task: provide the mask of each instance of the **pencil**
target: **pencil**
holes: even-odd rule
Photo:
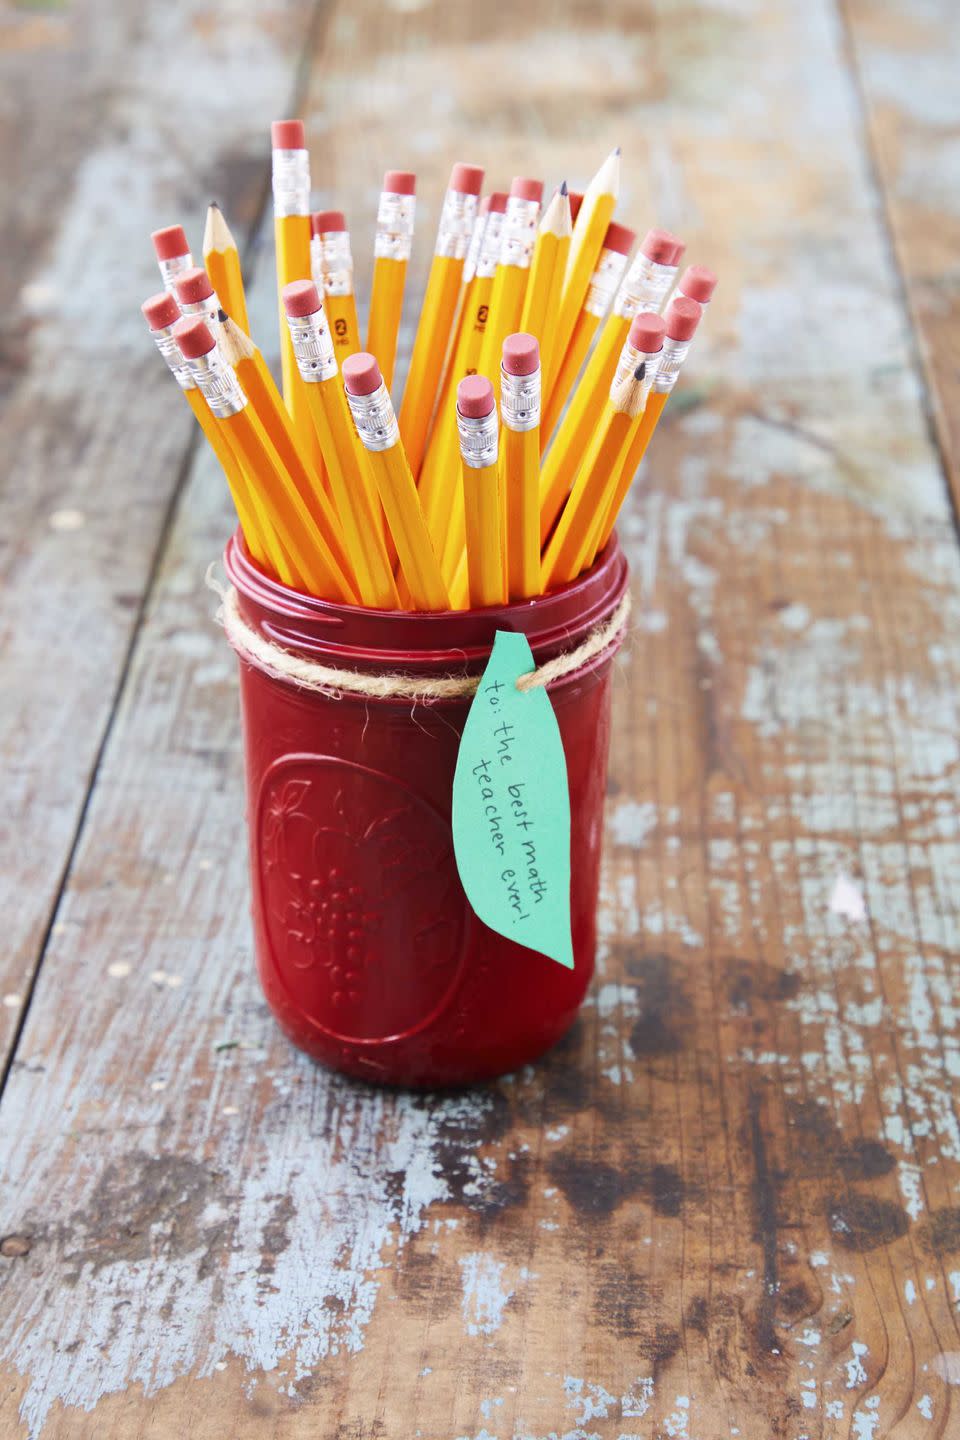
[[[501,494],[508,598],[512,600],[527,599],[540,593],[539,476],[539,437],[541,372],[538,342],[532,334],[518,333],[505,338],[503,349],[501,371],[501,416],[503,428],[501,452],[502,479]]]
[[[363,604],[377,608],[397,608],[400,600],[383,540],[378,503],[366,455],[356,438],[346,400],[340,384],[336,354],[316,285],[311,281],[292,282],[284,291],[285,310],[311,416],[325,460],[331,488],[344,533],[350,565]]]
[[[544,404],[548,403],[554,382],[583,303],[619,193],[620,171],[620,150],[617,146],[599,169],[584,194],[573,229],[556,327],[549,372],[545,373],[543,390]]]
[[[590,536],[597,506],[611,473],[617,472],[642,414],[650,384],[646,376],[646,366],[642,361],[637,369],[612,388],[590,453],[582,467],[543,556],[542,574],[545,591],[575,579],[582,567],[582,551]]]
[[[184,228],[180,225],[173,225],[153,231],[151,237],[164,287],[168,292],[173,293],[175,280],[187,270],[193,268],[194,263],[185,234]]]
[[[673,298],[683,297],[691,299],[700,305],[702,310],[706,310],[710,303],[717,284],[717,276],[713,271],[702,265],[687,266],[677,283]]]
[[[359,330],[353,280],[353,262],[349,231],[342,210],[315,211],[311,216],[311,255],[312,277],[322,294],[324,309],[339,363],[360,348]]]
[[[503,226],[500,254],[494,281],[478,371],[492,382],[498,381],[503,343],[507,335],[516,332],[519,328],[536,240],[543,186],[541,181],[525,177],[515,177],[511,184]]]
[[[406,278],[414,230],[416,199],[416,175],[410,171],[390,170],[384,176],[378,207],[375,242],[375,255],[366,348],[378,358],[384,383],[389,391],[392,387]]]
[[[243,331],[249,333],[249,323],[239,254],[233,236],[218,204],[212,201],[208,209],[203,241],[204,265],[221,306]]]
[[[219,299],[205,269],[201,267],[193,267],[183,272],[174,282],[174,292],[182,314],[187,316],[204,318],[209,324],[215,324],[221,307]]]
[[[407,585],[414,609],[436,611],[450,608],[449,596],[429,534],[414,481],[403,448],[393,406],[375,356],[360,351],[343,362],[343,379],[348,402],[358,435],[367,452],[385,516],[397,550],[401,576]]]
[[[319,474],[323,472],[323,464],[310,414],[305,387],[295,360],[283,303],[283,290],[289,283],[311,278],[310,171],[303,122],[298,120],[274,121],[271,127],[272,157],[272,180],[283,399],[292,417],[301,448]]]
[[[434,254],[399,414],[399,426],[409,464],[415,479],[419,477],[430,422],[458,300],[464,261],[471,238],[484,171],[481,167],[460,162],[454,165],[445,196],[435,244]]]
[[[481,607],[503,603],[506,598],[501,553],[501,530],[498,489],[498,415],[493,388],[486,376],[476,375],[462,379],[457,390],[457,411],[465,511],[466,553],[470,606]]]
[[[636,235],[633,229],[612,221],[608,226],[597,263],[564,356],[557,370],[548,405],[543,416],[541,442],[545,446],[557,424],[601,321],[605,317],[623,276]]]
[[[571,206],[565,181],[548,204],[539,228],[520,323],[520,331],[537,336],[539,343],[541,369],[544,364],[544,356],[550,356],[572,231]]]
[[[658,310],[677,273],[678,260],[684,249],[683,242],[666,230],[653,229],[648,231],[618,290],[611,313],[602,326],[598,339],[544,459],[541,477],[541,542],[546,541],[572,485],[576,468],[597,425],[624,345],[627,341],[632,320],[637,313]]]

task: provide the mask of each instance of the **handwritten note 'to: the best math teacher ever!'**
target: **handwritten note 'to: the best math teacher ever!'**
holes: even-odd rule
[[[471,707],[461,740],[454,778],[452,816],[454,849],[461,882],[474,911],[491,929],[572,969],[574,965],[570,915],[570,802],[565,757],[552,705],[544,687],[518,690],[516,680],[534,669],[532,653],[525,635],[498,630],[490,659]]]

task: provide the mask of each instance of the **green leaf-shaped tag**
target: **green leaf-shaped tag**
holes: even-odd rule
[[[490,658],[471,707],[461,740],[454,777],[452,815],[454,848],[461,882],[474,911],[491,929],[572,969],[574,964],[570,920],[570,810],[566,763],[554,709],[544,688],[517,689],[517,678],[535,669],[529,643],[523,634],[498,631]]]

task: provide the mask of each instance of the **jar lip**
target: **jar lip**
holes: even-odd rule
[[[626,590],[630,569],[614,535],[589,572],[542,597],[482,609],[430,612],[380,610],[320,599],[292,589],[269,577],[251,560],[239,530],[230,538],[223,557],[227,575],[238,591],[243,616],[267,638],[284,647],[311,657],[326,657],[351,667],[389,668],[415,673],[444,668],[470,673],[483,668],[498,629],[525,633],[538,662],[577,645],[592,628],[610,617]]]

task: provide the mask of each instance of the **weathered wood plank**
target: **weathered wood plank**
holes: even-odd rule
[[[957,152],[960,118],[956,79],[960,65],[960,11],[948,0],[927,0],[921,5],[900,0],[866,4],[861,0],[843,0],[851,51],[861,87],[876,164],[882,181],[887,216],[918,334],[923,364],[930,384],[932,414],[957,506],[960,502],[960,215],[957,203]]]
[[[291,1052],[265,1015],[250,964],[233,663],[206,618],[199,580],[228,523],[216,475],[198,466],[171,537],[1,1113],[0,1164],[7,1186],[4,1229],[25,1237],[1,1281],[2,1421],[12,1434],[85,1440],[168,1434],[454,1440],[584,1440],[950,1436],[957,1423],[960,1146],[952,1087],[956,1074],[958,650],[960,567],[943,480],[927,432],[835,15],[824,0],[699,8],[644,19],[626,4],[598,20],[576,8],[394,11],[342,5],[330,27],[314,94],[313,129],[358,233],[383,165],[396,162],[396,116],[436,193],[471,127],[482,126],[496,178],[530,166],[579,178],[610,137],[589,132],[601,104],[631,160],[626,213],[678,226],[724,278],[680,402],[657,441],[656,466],[624,525],[640,604],[617,686],[600,980],[575,1034],[542,1065],[480,1092],[445,1099],[384,1095],[330,1077]],[[549,81],[503,40],[509,24],[542,34]],[[365,118],[358,132],[339,113],[349,93]],[[272,328],[272,298],[261,289],[254,312]]]
[[[0,585],[3,589],[0,755],[4,803],[0,832],[0,903],[6,939],[0,966],[0,1063],[4,1060],[36,967],[160,540],[193,433],[193,421],[172,389],[166,391],[137,310],[141,300],[160,286],[148,231],[192,209],[191,239],[198,252],[203,228],[196,197],[214,182],[241,234],[261,202],[269,174],[262,152],[262,125],[273,111],[289,103],[298,53],[311,8],[307,0],[277,0],[250,16],[196,2],[167,8],[87,2],[67,8],[13,10],[5,17],[0,55],[5,225],[0,352],[0,448],[10,459],[0,496]],[[235,77],[229,93],[221,85],[225,68]]]

